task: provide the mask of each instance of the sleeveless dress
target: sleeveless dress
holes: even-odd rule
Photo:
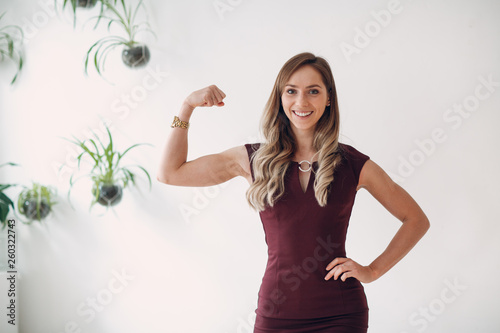
[[[314,195],[314,181],[318,163],[314,161],[305,194],[300,185],[298,163],[293,160],[285,173],[285,193],[274,205],[259,213],[265,234],[265,239],[268,249],[268,261],[259,292],[254,333],[350,332],[349,333],[366,332],[368,325],[368,306],[363,286],[356,278],[347,278],[345,282],[338,279],[323,280],[327,273],[326,266],[337,257],[346,257],[345,248],[346,235],[361,170],[364,164],[370,158],[351,146],[338,143],[342,159],[335,170],[326,207],[319,206]],[[245,145],[250,160],[261,144],[254,143]],[[254,172],[250,162],[252,179],[254,180]]]

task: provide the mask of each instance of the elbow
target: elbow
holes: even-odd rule
[[[166,179],[161,175],[157,175],[156,178],[158,182],[166,184]]]
[[[157,181],[159,181],[161,183],[170,185],[171,184],[170,182],[170,178],[168,177],[164,174],[162,174],[158,173],[156,177]]]
[[[430,223],[429,220],[426,215],[422,212],[423,213],[419,214],[407,219],[402,219],[403,223],[407,223],[412,226],[413,231],[418,234],[422,237],[426,234],[430,227]]]
[[[423,217],[422,217],[420,225],[422,230],[422,234],[426,234],[430,227],[430,224],[429,219],[425,215],[425,213]]]

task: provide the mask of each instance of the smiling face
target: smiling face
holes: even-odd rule
[[[281,97],[282,105],[285,113],[289,120],[293,131],[296,135],[300,132],[307,131],[314,131],[315,126],[323,114],[329,102],[329,93],[323,81],[321,74],[313,67],[309,65],[304,65],[298,69],[293,73],[285,84]]]

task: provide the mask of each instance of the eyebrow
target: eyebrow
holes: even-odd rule
[[[315,87],[322,88],[321,86],[317,84],[312,84],[314,85],[310,85],[305,88],[311,88]],[[297,87],[296,85],[288,84],[284,85],[287,86],[295,88]]]

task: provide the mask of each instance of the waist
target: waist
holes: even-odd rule
[[[349,278],[342,282],[340,278],[336,280],[332,278],[328,280],[324,279],[328,272],[325,267],[336,257],[341,256],[336,254],[320,260],[312,256],[304,258],[299,264],[294,263],[285,265],[282,257],[270,258],[259,292],[259,303],[258,310],[262,316],[281,318],[313,318],[312,316],[324,316],[341,314],[364,310],[368,308],[363,286],[356,278]]]
[[[299,275],[293,277],[289,276],[285,277],[281,276],[277,279],[267,279],[264,277],[258,296],[258,307],[256,311],[260,315],[272,318],[312,318],[350,313],[369,309],[368,307],[363,285],[356,278],[349,278],[345,281],[331,279],[327,281],[323,279],[327,272],[319,274]]]

